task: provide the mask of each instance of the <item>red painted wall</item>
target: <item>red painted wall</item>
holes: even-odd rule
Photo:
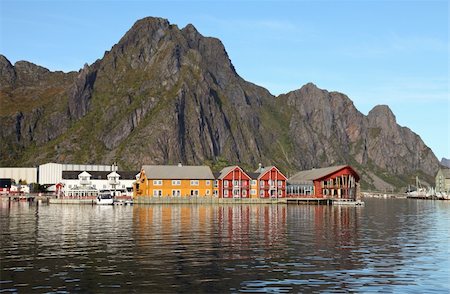
[[[269,190],[269,180],[276,181],[275,184],[277,187],[277,194],[279,189],[282,191],[281,194],[274,197],[282,198],[286,197],[286,188],[287,178],[278,170],[274,167],[273,167],[268,171],[262,175],[258,178],[258,197],[262,198],[266,198],[270,197]],[[264,181],[264,187],[261,187],[261,181]],[[278,181],[282,181],[281,186],[278,186]],[[262,196],[260,191],[262,190],[264,191],[264,195]]]
[[[333,178],[339,177],[343,175],[351,175],[355,178],[358,183],[360,178],[359,175],[350,167],[348,166],[334,173],[316,180],[314,180],[314,189],[315,197],[318,198],[324,198],[323,192],[322,191],[321,182],[329,180]]]
[[[250,198],[250,177],[244,172],[240,168],[236,167],[223,178],[218,180],[219,198],[233,198],[233,190],[234,186],[233,179],[236,180],[241,181],[241,193],[239,196],[241,198]],[[224,182],[226,179],[228,182],[228,186],[224,187]],[[228,194],[226,197],[224,194],[224,190],[228,190]],[[244,196],[242,192],[244,189],[246,192]]]

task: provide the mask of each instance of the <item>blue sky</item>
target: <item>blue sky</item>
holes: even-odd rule
[[[312,82],[321,88],[345,93],[351,98],[358,109],[366,115],[376,104],[386,104],[391,107],[400,125],[408,127],[421,136],[438,158],[445,157],[450,158],[449,45],[449,5],[447,1],[204,1],[42,1],[0,0],[0,51],[13,63],[19,60],[27,60],[53,70],[78,70],[85,63],[91,63],[98,59],[118,41],[137,19],[147,16],[164,17],[181,28],[191,22],[203,35],[221,38],[238,73],[247,80],[265,87],[276,95],[297,89],[307,82]]]

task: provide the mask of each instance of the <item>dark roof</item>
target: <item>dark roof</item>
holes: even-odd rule
[[[140,172],[138,171],[117,171],[117,172],[120,176],[119,180],[120,179],[125,180],[135,180],[136,175]],[[88,171],[88,172],[91,176],[91,180],[98,179],[107,179],[107,175],[111,173],[111,171]],[[82,173],[84,171],[63,171],[62,174],[62,179],[78,179],[78,175]]]
[[[214,178],[217,179],[218,179],[219,175],[220,177],[220,172],[213,172]]]
[[[247,173],[250,177],[251,179],[256,180],[257,180],[260,175],[260,173],[251,172],[247,172]]]

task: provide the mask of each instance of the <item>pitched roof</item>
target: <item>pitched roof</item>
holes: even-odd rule
[[[79,176],[90,177],[91,175],[91,174],[85,171],[84,171],[77,176]]]
[[[282,173],[281,172],[276,166],[267,166],[269,167],[265,167],[261,169],[260,170],[258,177],[258,178],[262,176],[267,172],[273,169],[274,168],[282,175],[287,179],[287,177]],[[259,169],[258,170],[259,172]]]
[[[219,177],[219,179],[224,177],[238,166],[227,166],[229,167],[224,167],[220,172],[218,179]]]
[[[338,166],[335,166],[323,168],[313,169],[309,170],[301,171],[297,173],[288,179],[289,184],[290,183],[303,183],[308,182],[325,177],[326,176],[338,171],[348,166],[349,165],[342,165]]]
[[[250,176],[251,179],[256,180],[257,180],[260,175],[260,173],[256,172],[251,173],[249,172],[246,173]]]
[[[220,172],[218,179],[222,179],[226,176],[232,171],[237,168],[243,172],[244,174],[248,176],[248,173],[247,173],[238,166],[230,166],[223,168]]]
[[[145,165],[141,167],[145,172],[146,177],[149,179],[209,179],[213,181],[214,177],[209,166],[188,166],[166,165]]]

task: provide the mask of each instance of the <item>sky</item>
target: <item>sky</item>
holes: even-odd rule
[[[0,0],[0,54],[4,55],[13,63],[20,60],[26,60],[53,70],[71,71],[81,69],[85,63],[90,64],[104,55],[131,27],[136,20],[148,16],[163,17],[182,28],[191,22],[202,35],[219,38],[223,43],[239,75],[245,79],[266,88],[275,95],[295,90],[311,81],[320,88],[344,93],[352,100],[359,111],[366,114],[376,105],[385,104],[391,108],[399,124],[409,128],[419,135],[440,160],[443,156],[450,159],[449,37],[449,1],[388,1],[384,0],[334,1],[138,1],[115,1],[111,0],[93,1],[38,0],[34,1]]]

